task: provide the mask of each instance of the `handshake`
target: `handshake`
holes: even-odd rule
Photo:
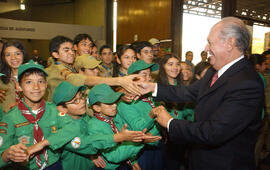
[[[151,118],[155,118],[156,120],[162,127],[167,128],[167,125],[170,119],[172,119],[172,117],[167,111],[164,107],[165,106],[159,106],[154,108],[150,111],[149,115]]]

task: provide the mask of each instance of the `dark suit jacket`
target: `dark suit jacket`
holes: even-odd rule
[[[211,88],[210,83],[215,72],[214,68],[210,68],[203,79],[187,87],[183,86],[168,86],[158,85],[157,100],[183,102],[192,101],[196,101],[195,116],[195,123],[184,120],[172,120],[169,127],[169,138],[173,141],[180,143],[192,143],[192,148],[189,159],[189,166],[190,170],[248,170],[255,169],[254,150],[260,124],[260,119],[264,101],[264,90],[262,81],[252,65],[251,65],[245,57],[233,65],[218,79]]]

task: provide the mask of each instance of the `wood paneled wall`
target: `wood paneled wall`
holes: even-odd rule
[[[171,35],[170,33],[171,29],[171,0],[118,0],[117,17],[117,44],[121,44],[134,42],[134,36],[138,34],[138,41],[148,40],[153,37],[160,39],[169,39]]]

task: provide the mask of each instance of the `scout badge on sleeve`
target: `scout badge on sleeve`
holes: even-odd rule
[[[61,112],[60,111],[58,115],[61,116],[65,116],[65,113]]]
[[[29,136],[24,135],[18,138],[19,143],[25,144],[29,144],[30,138]]]
[[[79,148],[81,143],[81,141],[79,137],[75,137],[71,142],[72,147],[75,149]]]

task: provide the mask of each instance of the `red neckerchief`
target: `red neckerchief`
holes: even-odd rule
[[[152,108],[155,108],[155,106],[153,102],[151,101],[151,97],[146,97],[148,98],[143,98],[141,99],[142,101],[150,104]]]
[[[178,112],[175,108],[174,111],[175,116],[178,116]]]
[[[40,105],[36,118],[32,115],[32,110],[21,100],[20,102],[19,100],[18,108],[27,121],[33,124],[34,124],[33,133],[33,138],[34,136],[33,143],[34,144],[35,144],[45,139],[41,128],[39,127],[38,122],[42,117],[45,111],[45,103],[42,99]],[[45,148],[41,151],[43,152],[43,156],[46,161],[42,165],[40,154],[38,154],[35,156],[36,160],[36,163],[40,169],[45,168],[46,164],[47,161],[48,164],[48,156],[47,151]]]
[[[107,118],[102,115],[99,113],[94,113],[94,115],[97,119],[105,122],[110,124],[111,127],[113,132],[115,133],[119,133],[119,131],[116,126],[114,122],[113,117],[107,117]],[[126,162],[128,165],[132,167],[131,161],[129,160],[126,161]]]
[[[16,103],[18,103],[20,99],[19,94],[19,89],[18,91],[17,86],[18,82],[14,79],[16,78],[10,78],[10,79],[14,86],[15,90],[15,95]]]
[[[95,117],[99,120],[103,121],[109,124],[110,124],[111,127],[113,132],[115,133],[119,133],[119,131],[116,126],[114,122],[113,117],[109,117],[107,118],[103,116],[99,113],[94,113]]]

